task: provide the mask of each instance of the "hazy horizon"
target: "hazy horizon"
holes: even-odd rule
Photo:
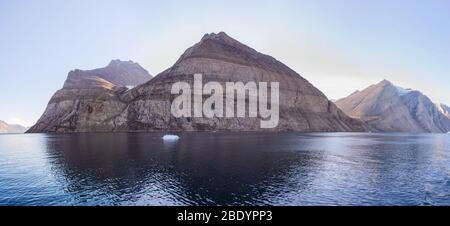
[[[187,48],[198,42],[205,33],[224,31],[232,37],[262,53],[270,55],[284,63],[309,81],[331,99],[338,99],[385,79],[405,88],[420,90],[434,101],[450,105],[450,98],[448,91],[450,64],[450,28],[450,2],[444,0],[424,1],[386,1],[362,2],[354,0],[340,1],[249,1],[232,3],[228,1],[177,1],[151,2],[143,0],[122,1],[118,0],[79,1],[33,0],[8,0],[0,2],[0,25],[2,32],[0,39],[0,76],[2,103],[0,119],[9,123],[31,126],[40,117],[52,95],[61,88],[68,72],[74,69],[93,69],[106,66],[112,59],[133,60],[155,75],[170,67]]]

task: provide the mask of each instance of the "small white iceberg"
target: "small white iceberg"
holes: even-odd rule
[[[177,135],[165,135],[161,138],[165,141],[176,141],[180,139],[181,138]]]

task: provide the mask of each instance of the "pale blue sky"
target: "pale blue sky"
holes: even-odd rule
[[[104,66],[112,59],[132,60],[139,63],[153,74],[157,74],[172,65],[185,49],[199,41],[205,33],[224,31],[233,37],[261,52],[271,55],[285,63],[319,88],[330,98],[339,98],[386,78],[399,85],[421,90],[435,101],[450,104],[450,1],[445,0],[395,1],[386,0],[362,1],[355,0],[267,1],[256,0],[240,1],[206,1],[172,0],[166,1],[126,0],[1,0],[0,5],[0,119],[30,125],[34,123],[43,112],[52,94],[61,87],[69,71],[75,68],[90,69]]]

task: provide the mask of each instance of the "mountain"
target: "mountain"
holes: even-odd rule
[[[0,120],[0,133],[23,133],[28,129],[25,127],[20,125],[10,124],[9,124],[5,122]]]
[[[386,80],[383,81],[351,95],[336,102],[339,108],[352,117],[361,119],[379,131],[386,132],[409,132],[444,133],[450,131],[450,119],[444,115],[428,97],[416,90],[406,89],[397,86]]]
[[[127,91],[116,90],[102,80],[96,80],[92,83],[107,91],[100,98],[96,95],[81,103],[75,104],[71,103],[71,111],[59,114],[59,110],[46,111],[38,124],[32,128],[29,132],[75,132],[98,131],[259,131],[263,130],[272,131],[301,131],[305,132],[320,131],[367,131],[367,125],[359,120],[351,118],[338,109],[336,105],[327,99],[324,94],[290,68],[270,56],[262,54],[221,32],[217,34],[213,33],[205,35],[200,42],[187,49],[174,65],[146,83]],[[240,118],[236,117],[224,118],[211,118],[199,117],[175,118],[171,113],[171,103],[177,95],[171,94],[172,85],[177,82],[185,82],[193,86],[194,74],[202,73],[203,84],[213,80],[223,85],[227,82],[279,82],[279,107],[280,111],[278,127],[271,129],[260,129],[261,118]],[[59,109],[52,100],[48,109]],[[60,101],[58,105],[67,105]],[[88,91],[85,95],[92,96]]]
[[[446,116],[446,117],[450,119],[450,107],[447,106],[443,104],[439,103],[437,103],[436,106],[440,112]]]
[[[63,88],[83,88],[101,86],[111,86],[111,84],[118,87],[135,86],[146,82],[151,79],[151,75],[143,68],[139,64],[129,61],[112,60],[109,65],[103,68],[83,71],[78,69],[70,72],[66,81]]]
[[[151,79],[152,77],[147,71],[138,64],[131,61],[126,61],[113,60],[107,67],[93,70],[76,70],[69,72],[68,76],[64,84],[63,88],[57,91],[50,100],[44,113],[35,125],[30,128],[28,132],[59,132],[82,131],[86,132],[100,130],[108,130],[107,126],[100,129],[99,128],[103,122],[114,117],[125,109],[127,104],[120,99],[120,94],[125,93],[130,85],[133,87]]]

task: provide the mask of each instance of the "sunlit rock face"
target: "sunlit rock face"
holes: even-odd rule
[[[378,131],[387,132],[414,132],[418,133],[422,132],[431,133],[444,133],[450,131],[450,119],[429,98],[418,91],[409,89],[404,89],[397,86],[386,80],[369,87],[362,91],[353,94],[336,102],[339,108],[352,117],[361,119],[366,122]]]
[[[337,108],[335,104],[327,99],[325,95],[297,73],[282,63],[270,56],[262,54],[221,32],[217,34],[207,34],[198,43],[186,50],[175,64],[146,83],[129,90],[123,90],[105,77],[88,81],[83,80],[83,85],[101,87],[102,94],[97,93],[97,89],[82,89],[81,97],[90,96],[86,101],[81,98],[70,98],[74,94],[63,89],[63,93],[56,93],[54,99],[59,101],[51,101],[41,123],[36,125],[31,131],[36,132],[52,131],[57,132],[110,131],[265,131],[297,131],[306,132],[367,131],[369,127],[360,120],[351,118]],[[211,81],[217,82],[225,86],[225,82],[256,82],[279,83],[279,123],[275,128],[267,129],[261,129],[261,118],[238,117],[224,118],[217,117],[213,118],[198,117],[176,118],[171,114],[171,103],[177,95],[171,94],[172,85],[177,82],[185,82],[193,86],[194,74],[202,74],[204,84]],[[70,107],[58,107],[58,105],[70,105]],[[61,109],[70,109],[69,113]],[[70,87],[72,82],[66,82]]]

